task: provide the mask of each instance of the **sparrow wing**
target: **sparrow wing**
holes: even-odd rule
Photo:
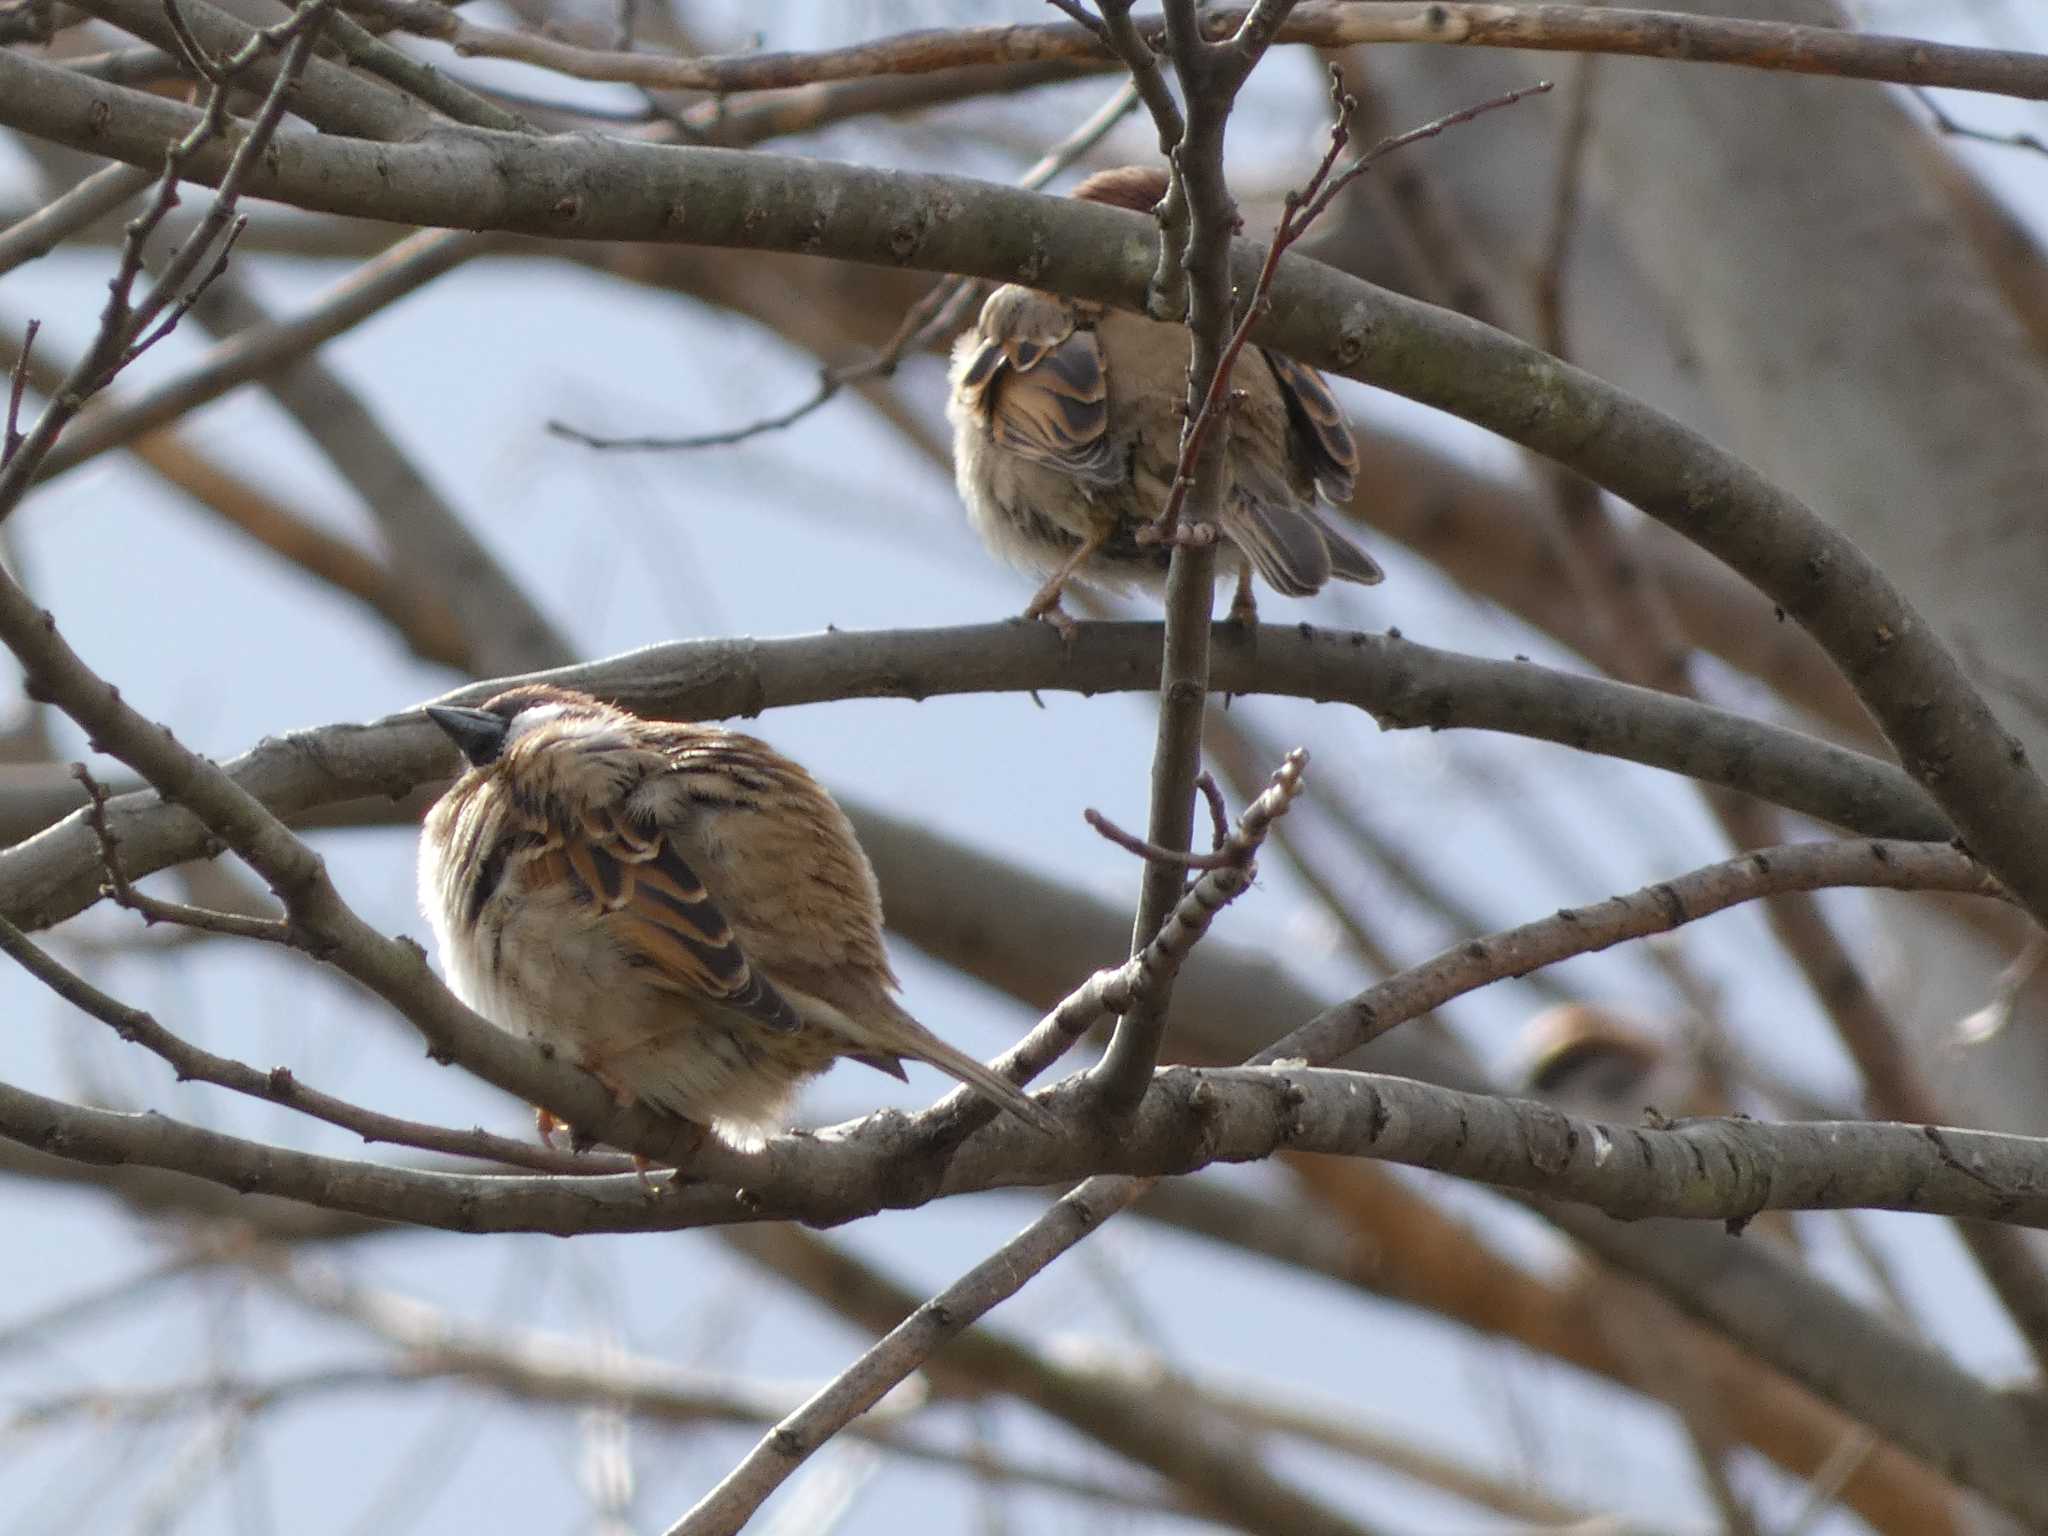
[[[1278,384],[1287,409],[1293,445],[1301,465],[1327,501],[1337,505],[1348,502],[1354,493],[1359,465],[1356,445],[1338,402],[1319,372],[1286,356],[1261,348],[1260,352]]]
[[[1108,433],[1108,391],[1100,346],[1093,330],[1080,328],[1076,313],[1064,304],[1027,290],[1006,287],[990,297],[981,314],[974,346],[955,386],[980,417],[993,442],[1007,450],[1094,483],[1111,484],[1118,479],[1115,446]]]
[[[541,878],[562,881],[606,916],[606,929],[646,970],[650,981],[668,990],[738,1012],[777,1032],[796,1032],[803,1024],[795,1008],[749,961],[726,918],[695,873],[664,834],[639,832],[614,815],[593,812],[574,826],[553,828],[537,859]]]

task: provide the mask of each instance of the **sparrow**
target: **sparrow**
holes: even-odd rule
[[[1046,578],[1024,612],[1071,630],[1059,598],[1069,580],[1114,589],[1162,584],[1171,547],[1140,542],[1136,534],[1163,511],[1178,463],[1189,354],[1186,327],[1013,285],[996,288],[953,349],[947,414],[953,426],[956,481],[973,527],[995,555]],[[1351,499],[1358,469],[1357,449],[1337,401],[1316,370],[1253,345],[1233,365],[1224,463],[1229,482],[1222,500],[1218,575],[1238,578],[1231,617],[1248,623],[1255,615],[1251,573],[1285,596],[1313,595],[1333,577],[1370,586],[1384,579],[1378,563],[1314,513],[1318,496],[1335,504]],[[1095,173],[1072,191],[1075,198],[1148,212],[1167,194],[1164,170],[1134,166]]]
[[[480,708],[427,707],[426,714],[453,740],[470,765],[426,814],[419,850],[419,895],[454,993],[494,1025],[550,1047],[598,1077],[622,1105],[645,1104],[750,1146],[775,1126],[797,1086],[846,1056],[905,1080],[904,1057],[932,1064],[1049,1134],[1060,1122],[1003,1078],[927,1030],[894,999],[876,878],[842,810],[804,768],[756,738],[712,725],[654,722],[578,693],[543,684],[503,691]]]
[[[1560,1109],[1599,1120],[1631,1125],[1648,1110],[1663,1118],[1725,1113],[1727,1106],[1711,1104],[1689,1053],[1646,1034],[1640,1026],[1605,1008],[1567,1002],[1544,1010],[1526,1022],[1517,1041],[1515,1077],[1527,1091]]]
[[[1682,1041],[1663,1041],[1617,1011],[1596,1005],[1565,1003],[1548,1008],[1529,1019],[1518,1035],[1516,1080],[1523,1089],[1559,1110],[1609,1124],[1667,1126],[1690,1119],[1728,1116],[1737,1110],[1727,1090],[1709,1064]],[[1798,1252],[1804,1247],[1790,1212],[1765,1210],[1755,1218],[1756,1231]]]

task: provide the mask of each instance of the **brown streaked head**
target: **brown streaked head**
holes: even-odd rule
[[[1162,166],[1132,165],[1103,170],[1089,175],[1069,193],[1073,198],[1149,213],[1166,197],[1169,187],[1168,174]]]
[[[546,684],[523,684],[491,697],[481,708],[427,705],[424,712],[458,747],[472,767],[484,767],[496,761],[504,749],[512,721],[527,710],[547,705],[598,716],[607,712],[606,707],[591,696]]]

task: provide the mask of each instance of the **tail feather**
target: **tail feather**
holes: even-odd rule
[[[1326,530],[1299,508],[1238,496],[1225,509],[1222,529],[1273,590],[1287,596],[1307,596],[1321,590],[1332,573],[1332,554]]]
[[[1025,1094],[1016,1086],[979,1061],[932,1036],[913,1052],[916,1056],[968,1086],[1045,1134],[1061,1135],[1065,1130],[1060,1120]]]
[[[1323,534],[1328,549],[1332,575],[1337,578],[1363,585],[1379,584],[1384,578],[1384,571],[1370,555],[1322,519],[1316,518],[1317,523]]]
[[[886,1042],[875,1038],[884,1031],[875,1029],[872,1024],[862,1031],[873,1055],[878,1045],[889,1055],[903,1055],[918,1059],[949,1075],[1047,1135],[1062,1135],[1065,1129],[1059,1119],[982,1062],[943,1041],[915,1019],[891,998],[887,1000]]]

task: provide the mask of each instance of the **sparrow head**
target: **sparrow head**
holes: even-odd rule
[[[1694,1075],[1687,1053],[1664,1043],[1634,1022],[1609,1009],[1581,1004],[1564,1004],[1542,1011],[1525,1025],[1518,1043],[1518,1079],[1524,1088],[1560,1108],[1627,1123],[1648,1105],[1668,1114],[1694,1113]]]
[[[1167,195],[1169,188],[1168,174],[1163,167],[1148,165],[1133,165],[1108,169],[1091,174],[1069,193],[1074,198],[1150,214]]]
[[[423,712],[450,737],[472,766],[482,768],[500,760],[509,747],[546,725],[557,724],[568,735],[611,735],[626,718],[621,712],[589,696],[547,684],[526,684],[504,691],[477,708],[428,705]]]

